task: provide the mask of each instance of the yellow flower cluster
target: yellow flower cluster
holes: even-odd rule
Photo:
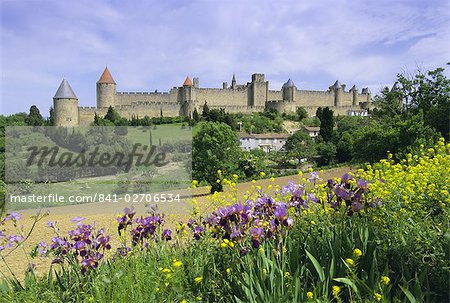
[[[359,176],[365,179],[371,181],[370,190],[374,197],[383,197],[383,203],[395,203],[395,208],[402,212],[413,212],[420,211],[421,206],[424,202],[428,203],[427,208],[438,207],[442,209],[446,208],[450,202],[449,186],[450,182],[450,144],[446,144],[442,137],[433,148],[426,149],[422,146],[416,154],[407,154],[406,158],[396,164],[390,155],[373,166],[369,165],[366,170],[359,170]]]

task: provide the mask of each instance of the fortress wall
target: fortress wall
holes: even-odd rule
[[[256,106],[238,105],[212,105],[214,106],[209,106],[211,110],[212,109],[217,109],[224,108],[226,112],[231,113],[244,113],[249,114],[255,112],[263,112],[265,108],[264,106]]]
[[[281,100],[283,100],[282,93],[282,91],[276,91],[270,90],[268,91],[268,95],[267,97],[268,101]]]
[[[341,105],[343,106],[347,106],[347,105],[351,106],[353,101],[353,93],[351,92],[343,92],[342,94]]]
[[[357,99],[357,105],[360,102],[366,102],[370,101],[370,96],[368,99],[368,95],[364,94],[359,94],[358,92]]]
[[[322,107],[330,107],[334,106],[334,92],[322,91],[312,91],[300,90],[296,90],[295,96],[295,100],[297,107],[305,107],[309,106]]]
[[[160,93],[158,92],[120,92],[116,93],[115,98],[115,102],[116,106],[125,105],[130,105],[136,102],[172,102],[176,103],[178,99],[178,90],[173,89],[169,92]]]
[[[205,88],[195,89],[196,93],[196,98],[198,106],[203,106],[206,100],[209,107],[215,107],[213,106],[223,107],[228,105],[245,106],[247,105],[248,95],[246,88],[233,90],[234,89],[217,89]]]
[[[131,119],[132,115],[142,118],[146,116],[153,117],[160,117],[162,109],[163,116],[169,117],[178,116],[180,115],[180,104],[176,102],[139,102],[128,105],[124,105],[115,108],[120,114],[120,115],[126,118]]]
[[[296,108],[296,104],[295,102],[279,101],[271,101],[273,102],[268,102],[266,103],[266,107],[269,109],[275,109],[280,113],[284,113],[295,112]]]
[[[106,115],[107,111],[108,108],[101,108],[101,109],[94,107],[80,107],[78,108],[79,116],[79,125],[88,125],[94,121],[95,112],[99,117],[103,117]]]

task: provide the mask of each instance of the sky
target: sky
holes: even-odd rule
[[[398,72],[412,74],[418,69],[425,70],[443,67],[450,61],[450,2],[445,0],[365,1],[250,0],[246,1],[181,1],[170,0],[164,1],[38,0],[0,0],[1,20],[0,66],[1,70],[0,93],[2,115],[28,111],[31,105],[36,105],[46,117],[54,95],[63,78],[67,79],[78,97],[80,106],[96,106],[96,83],[106,65],[116,82],[118,91],[166,91],[175,86],[181,86],[187,75],[200,78],[200,87],[221,87],[224,81],[231,82],[232,74],[236,74],[238,84],[250,82],[252,73],[264,73],[271,89],[277,90],[291,77],[298,89],[325,90],[337,80],[351,88],[355,83],[358,88],[369,87],[374,94],[383,87],[392,85]]]

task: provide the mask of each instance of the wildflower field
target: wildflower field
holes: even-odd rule
[[[72,219],[75,228],[66,234],[61,234],[56,223],[49,222],[47,226],[55,232],[54,238],[42,240],[30,254],[36,258],[51,258],[53,265],[46,275],[36,275],[32,269],[21,279],[4,272],[0,289],[1,300],[7,302],[447,302],[449,294],[450,244],[449,220],[450,146],[440,139],[433,148],[420,147],[397,163],[391,157],[337,179],[321,180],[320,174],[314,171],[305,173],[300,183],[289,182],[282,187],[271,183],[265,188],[257,186],[243,194],[236,190],[223,194],[213,194],[212,201],[216,210],[208,214],[199,213],[194,200],[191,218],[169,229],[163,213],[139,214],[129,207],[116,217],[118,245],[113,244],[110,236],[103,228],[78,217]],[[20,213],[11,213],[3,220],[0,238],[0,258],[8,268],[4,255],[22,245],[27,233],[6,234],[7,226],[20,226]],[[219,170],[218,182],[236,188],[237,175],[231,180],[222,178]],[[261,178],[270,178],[261,172]]]

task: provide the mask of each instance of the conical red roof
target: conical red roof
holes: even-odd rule
[[[105,67],[105,69],[100,78],[97,82],[98,83],[115,84],[116,84],[109,71],[107,67]]]
[[[187,76],[183,84],[183,86],[193,86],[193,84],[190,78],[188,77],[190,76]]]

